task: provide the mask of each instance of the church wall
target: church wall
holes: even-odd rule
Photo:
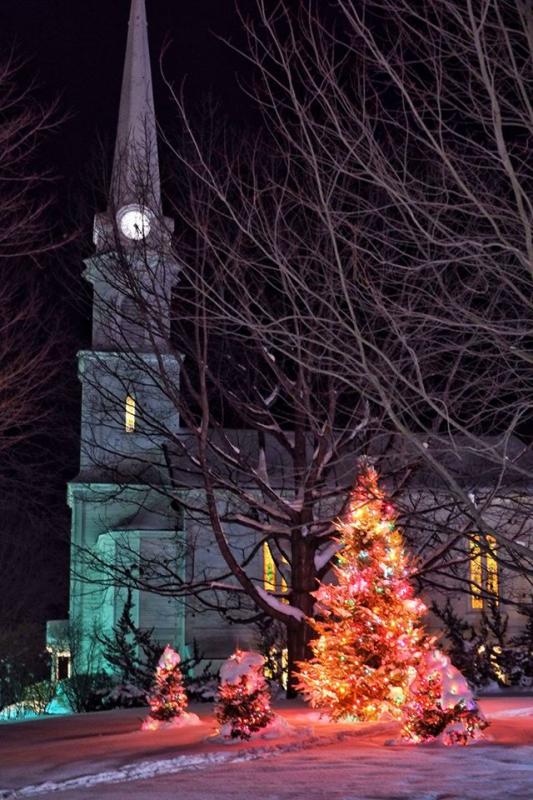
[[[89,485],[71,484],[69,493],[72,510],[71,584],[70,599],[70,625],[80,661],[92,666],[94,672],[94,662],[101,662],[100,649],[95,643],[95,633],[110,634],[122,612],[126,598],[126,590],[113,585],[113,567],[136,566],[139,562],[139,553],[152,554],[159,549],[166,558],[177,555],[174,514],[167,517],[168,528],[160,531],[126,529],[138,517],[158,514],[162,525],[168,510],[168,499],[147,487],[123,487],[108,485]],[[133,597],[135,621],[142,628],[156,627],[153,638],[179,646],[184,642],[184,614],[182,602],[157,595],[135,592]]]
[[[227,608],[235,622],[227,622],[216,609],[206,609],[199,600],[191,598],[188,604],[186,623],[186,641],[191,648],[195,641],[199,650],[206,659],[215,662],[226,657],[238,646],[242,648],[257,648],[257,631],[254,625],[239,624],[239,618],[251,616],[255,613],[255,607],[244,593],[220,589],[210,593],[209,599],[221,608]],[[221,575],[228,572],[215,540],[206,514],[196,513],[186,513],[186,538],[188,550],[187,565],[187,578],[192,579],[204,578],[208,580],[220,581]],[[225,530],[232,545],[239,555],[247,555],[256,542],[256,535],[237,525],[226,526]],[[198,509],[204,508],[203,493],[198,491],[187,493],[186,502]],[[256,578],[261,579],[261,559],[259,553],[248,570]],[[234,578],[225,576],[222,583],[226,586],[239,586]],[[226,500],[220,496],[220,511],[224,509]]]
[[[132,358],[124,354],[112,353],[82,352],[79,356],[79,368],[82,385],[82,407],[80,467],[81,475],[101,474],[107,469],[116,469],[125,474],[139,472],[161,459],[161,441],[170,434],[178,430],[179,421],[175,406],[157,386],[155,376],[159,373],[155,355],[146,354],[138,355],[139,363],[137,369],[132,364]],[[179,361],[173,356],[161,356],[168,378],[179,388]],[[129,395],[135,400],[134,431],[126,428],[126,400]],[[149,423],[143,423],[143,416],[149,419]]]

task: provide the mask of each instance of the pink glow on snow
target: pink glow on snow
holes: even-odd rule
[[[24,791],[16,797],[34,796],[67,800],[208,800],[255,800],[260,797],[270,800],[453,800],[530,800],[533,796],[533,697],[496,696],[480,700],[480,706],[491,722],[486,740],[466,748],[447,748],[441,745],[415,746],[385,744],[399,734],[396,723],[337,725],[318,718],[301,703],[282,703],[275,709],[290,725],[290,733],[270,742],[251,741],[230,749],[207,739],[216,726],[209,705],[195,705],[201,725],[144,733],[137,728],[146,711],[139,709],[57,717],[0,725],[0,792],[38,785],[48,780],[48,790]],[[70,779],[76,782],[70,786],[63,783]]]

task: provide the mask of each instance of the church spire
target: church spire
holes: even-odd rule
[[[113,205],[117,208],[140,201],[159,212],[161,205],[160,180],[156,125],[145,0],[132,0],[121,95],[118,126],[112,174],[111,195]]]

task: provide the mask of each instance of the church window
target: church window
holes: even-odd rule
[[[491,536],[487,536],[487,542],[489,549],[485,554],[486,562],[486,577],[487,591],[494,596],[497,601],[499,585],[498,564],[496,557],[496,540]]]
[[[125,431],[128,433],[134,432],[136,425],[136,401],[132,394],[128,394],[125,401]]]
[[[279,593],[286,594],[288,590],[288,585],[286,580],[279,569],[273,556],[271,548],[268,542],[263,542],[263,583],[265,590]],[[266,677],[271,680],[278,680],[284,689],[287,689],[288,673],[288,651],[286,647],[280,646],[275,644],[270,647],[264,672]],[[282,556],[282,563],[287,564],[286,558]],[[287,602],[287,598],[283,598],[283,602]]]
[[[265,590],[279,593],[286,594],[288,590],[288,585],[286,580],[275,561],[271,548],[268,542],[263,542],[263,583]],[[287,564],[286,558],[282,556],[282,563]]]
[[[263,581],[265,590],[276,591],[276,574],[277,570],[270,546],[269,546],[268,542],[264,542],[263,547]]]
[[[497,603],[499,584],[498,565],[496,555],[496,541],[494,537],[489,535],[485,538],[486,547],[481,546],[481,535],[474,535],[470,540],[470,584],[471,604],[472,608],[478,610],[483,609],[486,601],[486,595],[491,595]]]

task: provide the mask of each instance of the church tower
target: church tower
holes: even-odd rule
[[[180,427],[175,405],[160,388],[162,370],[165,384],[179,389],[179,361],[170,346],[170,309],[172,289],[177,280],[178,268],[169,251],[173,222],[163,216],[156,125],[145,0],[132,0],[113,165],[106,212],[95,215],[94,231],[95,254],[86,261],[84,276],[93,286],[92,349],[79,352],[79,376],[82,387],[80,473],[68,486],[68,499],[72,514],[70,607],[68,620],[48,624],[48,647],[57,659],[72,656],[79,670],[94,671],[104,669],[96,634],[109,634],[122,612],[127,593],[119,578],[136,573],[140,561],[162,553],[166,559],[179,559],[180,528],[163,485],[168,479],[164,461],[164,441]],[[140,628],[154,628],[155,638],[183,649],[183,611],[178,601],[147,592],[132,592],[134,620]]]

